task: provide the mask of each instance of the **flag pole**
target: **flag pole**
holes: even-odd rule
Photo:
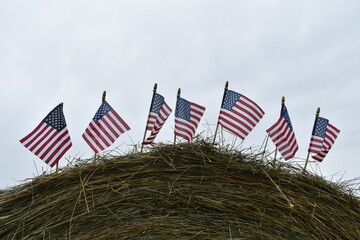
[[[177,99],[180,98],[181,94],[181,88],[179,88],[177,92]],[[176,134],[174,131],[174,147],[176,143]]]
[[[106,91],[103,91],[102,97],[102,101],[103,103],[106,99]],[[94,153],[94,156],[93,161],[95,162],[96,161],[97,153]]]
[[[263,152],[262,159],[263,160],[266,150],[268,142],[269,136],[268,134],[265,139],[265,143]],[[264,141],[263,142],[264,144]]]
[[[212,144],[214,145],[215,143],[216,138],[219,125],[219,120],[218,120],[216,128],[214,135],[214,136]],[[225,98],[226,92],[228,89],[228,85],[229,85],[228,81],[226,81],[224,91],[222,102],[221,104],[223,104],[223,102]]]
[[[285,104],[285,98],[286,97],[282,96],[281,104],[281,108],[280,115],[281,117],[283,107]],[[275,167],[277,152],[278,152],[278,148],[276,146],[274,157],[273,164]]]
[[[59,161],[57,161],[56,166],[56,173],[58,173],[59,169]],[[63,101],[61,104],[63,105]]]
[[[149,112],[148,116],[150,114],[153,104],[156,91],[157,91],[157,83],[155,83],[154,86],[153,90],[153,94],[151,103],[149,111]],[[146,137],[147,127],[147,122],[145,128],[145,129],[143,137],[143,139],[142,143],[145,141]],[[144,146],[145,145],[141,144],[141,148],[140,153],[144,152],[143,151],[143,148]]]
[[[308,152],[305,164],[304,166],[303,173],[305,173],[306,169],[306,168],[308,164],[310,153],[310,151],[308,151]],[[316,118],[319,116],[320,112],[320,107],[318,107],[316,112],[316,116],[315,120],[316,121]],[[315,126],[316,122],[314,124],[314,128]]]

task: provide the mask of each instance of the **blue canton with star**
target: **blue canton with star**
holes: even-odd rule
[[[315,124],[314,130],[313,131],[313,135],[323,138],[325,138],[327,125],[329,121],[326,119],[321,117],[317,117]]]
[[[98,121],[105,115],[110,111],[112,110],[112,107],[105,101],[107,100],[103,100],[102,104],[101,105],[95,115],[93,119],[94,122],[97,122]]]
[[[176,117],[183,119],[189,122],[190,122],[190,103],[186,100],[182,98],[178,98],[177,101],[176,107],[175,116]]]
[[[160,110],[164,103],[164,97],[159,94],[155,93],[153,104],[152,104],[150,112],[157,113],[155,114],[159,113]]]
[[[239,99],[241,96],[242,95],[238,93],[230,90],[226,90],[225,96],[222,104],[221,108],[223,108],[227,110],[231,110],[235,104]]]
[[[287,109],[285,105],[282,105],[282,111],[281,109],[282,114],[281,112],[282,115],[285,119],[288,125],[292,132],[293,130],[293,129],[290,119]]]
[[[50,126],[58,131],[59,131],[63,130],[66,126],[65,118],[63,112],[63,104],[61,103],[50,112],[43,120],[44,122]]]

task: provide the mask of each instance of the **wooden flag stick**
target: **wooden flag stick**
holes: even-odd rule
[[[151,103],[150,107],[148,116],[150,114],[153,104],[156,91],[157,91],[157,83],[155,83],[154,86],[153,90],[153,94]],[[148,120],[145,127],[144,135],[143,136],[143,141],[141,142],[144,142],[146,138],[147,126]],[[142,143],[141,145],[141,151],[140,151],[142,154],[143,150],[144,145]]]
[[[177,98],[180,98],[181,94],[181,88],[179,88],[177,94]],[[174,131],[174,147],[176,143],[176,134]]]
[[[285,104],[285,98],[286,97],[282,96],[281,104],[281,108],[280,115],[281,117],[283,107]],[[277,153],[278,151],[278,150],[276,147],[274,157],[273,164],[275,167]]]
[[[103,91],[102,97],[102,101],[105,101],[106,99],[106,91]],[[97,161],[96,160],[97,155],[95,152],[94,155],[93,162]]]
[[[228,89],[228,85],[229,85],[228,81],[226,81],[224,91],[222,102],[221,104],[223,104],[225,98],[226,92]],[[216,126],[216,129],[214,135],[213,141],[212,144],[214,145],[215,143],[218,130],[219,124],[219,119]]]
[[[265,139],[265,143],[262,157],[262,161],[264,158],[264,157],[266,150],[268,142],[269,136],[268,134]]]
[[[306,170],[306,168],[307,167],[309,160],[310,152],[309,150],[307,156],[303,171],[304,174]],[[315,127],[317,117],[319,116],[320,112],[320,107],[318,107],[316,112],[316,116],[314,126]]]

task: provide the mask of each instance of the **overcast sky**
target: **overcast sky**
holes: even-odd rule
[[[229,89],[236,91],[252,99],[265,110],[265,116],[243,142],[242,147],[260,146],[266,135],[266,131],[279,117],[281,97],[286,96],[286,103],[299,146],[298,158],[306,158],[307,151],[317,107],[321,107],[321,116],[329,119],[341,132],[331,151],[321,164],[310,163],[309,169],[330,179],[350,179],[359,177],[360,113],[360,27],[360,1],[327,0],[309,1],[277,1],[273,0],[229,1],[194,0],[164,1],[64,1],[38,0],[32,1],[0,0],[0,24],[1,136],[0,188],[12,186],[44,169],[50,168],[19,143],[20,139],[32,131],[57,104],[64,101],[64,112],[73,145],[65,156],[89,158],[93,154],[81,136],[100,104],[103,90],[107,90],[107,100],[130,126],[131,130],[120,137],[110,149],[120,146],[123,151],[132,150],[132,145],[141,142],[147,118],[154,83],[158,83],[158,92],[164,96],[167,103],[175,110],[177,88],[182,88],[182,97],[206,107],[206,111],[197,133],[209,134],[208,129],[214,131],[220,107],[225,82],[229,81]],[[173,138],[174,111],[155,141],[171,142]],[[268,151],[274,150],[274,145],[269,141]],[[65,166],[67,162],[64,157],[60,162],[60,166]],[[232,140],[229,133],[226,138]]]

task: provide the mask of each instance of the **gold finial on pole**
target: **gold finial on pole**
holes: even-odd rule
[[[157,90],[157,83],[154,84],[153,92],[155,93]]]
[[[285,97],[283,95],[282,98],[281,104],[284,105],[285,103]]]
[[[306,168],[308,164],[310,153],[310,152],[309,150],[307,156],[303,171],[304,174],[306,170]],[[316,118],[319,116],[320,112],[320,107],[318,107],[316,113]],[[316,121],[315,119],[314,127],[315,127]]]
[[[225,86],[225,90],[228,90],[228,87],[229,83],[230,82],[226,81]]]
[[[104,91],[102,97],[103,102],[106,98],[106,91]]]

